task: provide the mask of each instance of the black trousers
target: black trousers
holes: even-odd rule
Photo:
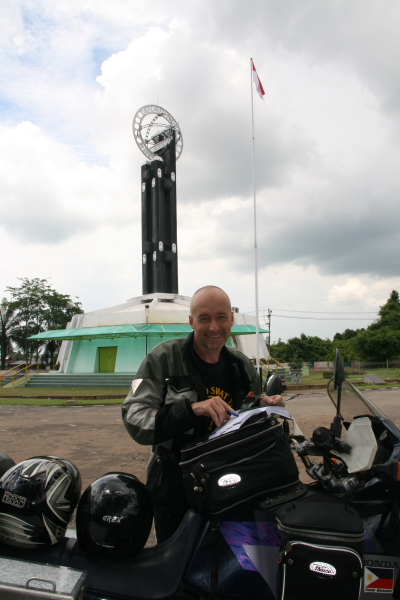
[[[156,455],[153,459],[148,474],[148,479],[146,485],[153,505],[154,513],[155,530],[158,544],[162,543],[172,536],[180,524],[185,514],[189,508],[186,498],[186,494],[182,479],[182,474],[178,463],[173,456],[169,457],[161,456]]]

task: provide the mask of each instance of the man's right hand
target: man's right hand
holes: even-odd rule
[[[219,396],[215,396],[203,401],[191,404],[191,407],[196,416],[209,416],[214,422],[217,427],[221,426],[231,418],[227,411],[231,411],[233,409],[223,400]]]

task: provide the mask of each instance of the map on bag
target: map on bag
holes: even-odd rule
[[[230,433],[240,428],[245,421],[254,415],[260,413],[265,412],[269,415],[274,414],[284,418],[293,419],[284,407],[274,406],[266,406],[248,410],[237,411],[239,415],[238,417],[233,416],[220,427],[216,428],[213,433],[209,437],[210,440],[227,433]]]

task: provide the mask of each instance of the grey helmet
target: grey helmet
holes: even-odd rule
[[[30,548],[51,546],[59,541],[64,535],[80,496],[81,490],[81,479],[78,469],[69,461],[58,457],[48,456],[41,456],[32,458],[17,464],[6,472],[0,480],[0,541],[6,544],[23,548]]]

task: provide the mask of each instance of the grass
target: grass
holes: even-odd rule
[[[112,399],[106,398],[98,399],[78,400],[72,403],[66,399],[26,398],[14,398],[0,397],[0,405],[17,406],[17,405],[30,406],[72,406],[107,405],[122,404],[123,399]]]
[[[383,379],[400,379],[400,369],[390,369],[388,370],[383,368],[381,369],[370,369],[368,372],[374,373]],[[305,384],[321,384],[330,380],[323,379],[322,372],[310,372],[310,376],[303,376],[302,381]],[[364,375],[365,371],[360,374],[358,373],[350,373],[348,377],[349,381],[354,384],[358,382],[363,383]]]
[[[400,387],[400,382],[395,382],[377,385],[369,384],[364,384],[364,376],[365,370],[361,373],[350,373],[347,378],[351,383],[361,390],[370,389],[376,389]],[[324,379],[321,372],[310,372],[309,376],[302,376],[302,385],[327,385],[330,379]],[[400,379],[400,369],[386,369],[383,368],[379,369],[371,369],[367,371],[376,374],[384,380]],[[291,383],[289,379],[287,380],[289,391],[290,392]]]
[[[128,394],[129,388],[62,388],[58,387],[52,388],[10,388],[0,387],[0,399],[4,397],[11,398],[21,398],[29,396],[47,398],[51,396],[70,396],[74,397],[79,396],[100,396],[104,398],[108,398],[118,396],[124,397]]]

